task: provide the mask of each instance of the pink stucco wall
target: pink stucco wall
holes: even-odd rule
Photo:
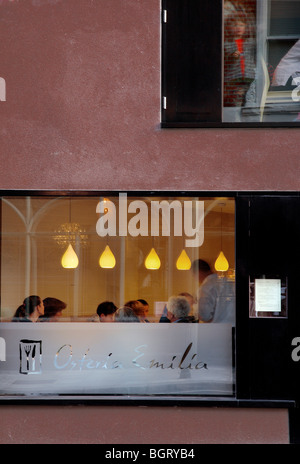
[[[6,80],[6,102],[0,102],[0,189],[141,190],[298,190],[300,184],[299,131],[288,129],[224,129],[160,130],[160,0],[22,0],[11,2],[4,0],[0,3],[1,37],[0,76]],[[71,442],[138,443],[266,442],[279,443],[288,441],[287,411],[277,410],[182,408],[96,407],[0,406],[0,443],[32,442],[37,443]]]
[[[288,443],[288,419],[286,410],[276,409],[258,409],[204,408],[161,407],[101,406],[52,406],[0,406],[0,444],[9,444],[13,443],[28,444],[131,444],[139,445],[146,444],[283,444]]]
[[[300,131],[291,129],[216,129],[160,130],[160,0],[34,0],[8,2],[4,0],[0,6],[1,24],[1,75],[7,82],[7,102],[0,102],[1,167],[0,176],[0,189],[59,189],[232,190],[298,190],[300,181],[298,151]]]

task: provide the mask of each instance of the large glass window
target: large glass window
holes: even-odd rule
[[[212,2],[205,0],[192,0],[188,2],[181,0],[163,0],[163,70],[162,91],[163,95],[162,122],[163,126],[174,125],[230,125],[234,124],[255,126],[266,125],[280,125],[297,126],[300,119],[300,0],[219,0]]]
[[[3,197],[1,201],[1,275],[0,390],[2,395],[69,394],[111,394],[232,395],[234,390],[233,334],[235,323],[235,203],[233,198],[165,197],[136,197],[121,193],[110,196],[74,196],[70,197],[28,196]]]

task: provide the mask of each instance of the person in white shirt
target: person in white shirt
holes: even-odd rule
[[[235,286],[234,282],[229,280],[224,276],[219,276],[215,273],[213,273],[208,263],[200,259],[196,259],[192,264],[191,270],[196,278],[197,278],[200,285],[197,295],[198,315],[200,322],[230,323],[233,327],[235,324]]]

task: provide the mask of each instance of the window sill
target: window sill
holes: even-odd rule
[[[253,122],[249,123],[243,122],[236,123],[226,122],[162,122],[160,125],[161,129],[170,129],[175,128],[175,129],[208,128],[250,128],[248,129],[255,128],[265,129],[268,128],[300,128],[300,122]]]
[[[98,405],[147,406],[177,406],[208,407],[252,408],[276,408],[289,409],[297,407],[295,400],[257,399],[238,399],[231,397],[193,397],[151,396],[127,396],[79,395],[62,395],[52,396],[48,396],[22,397],[23,396],[13,397],[0,397],[0,405],[39,405],[43,404],[70,405],[77,405],[81,404],[92,405]]]

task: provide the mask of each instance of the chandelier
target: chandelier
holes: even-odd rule
[[[86,246],[88,242],[88,236],[83,228],[77,223],[73,223],[69,222],[60,225],[56,231],[53,237],[55,241],[59,246],[64,247],[70,244],[73,246],[78,243],[82,246]]]

